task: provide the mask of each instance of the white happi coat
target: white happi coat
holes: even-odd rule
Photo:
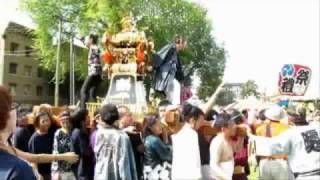
[[[180,180],[183,179],[193,180],[196,179],[200,179],[202,178],[201,173],[201,165],[199,145],[197,132],[191,128],[189,124],[185,124],[181,130],[176,134],[172,135],[173,150],[172,171],[172,179]]]

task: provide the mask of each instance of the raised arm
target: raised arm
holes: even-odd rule
[[[73,152],[65,153],[57,155],[49,154],[34,154],[26,152],[24,152],[20,150],[15,148],[15,150],[18,156],[32,163],[40,164],[43,163],[47,163],[55,161],[68,161],[66,162],[74,163],[78,161],[78,156],[74,153]]]
[[[278,135],[280,136],[272,137],[273,138],[257,136],[250,134],[249,135],[250,140],[254,142],[256,144],[260,144],[261,146],[262,142],[265,146],[262,148],[268,148],[268,150],[267,150],[270,156],[273,155],[285,154],[289,155],[292,149],[292,144],[291,139],[296,137],[291,133],[294,131],[290,130],[288,130]],[[261,152],[258,150],[259,151],[255,150],[262,147],[256,145],[254,150],[258,152]]]
[[[224,83],[223,81],[218,87],[211,97],[210,98],[209,100],[202,109],[205,114],[207,114],[213,106],[218,95],[221,91],[223,89]]]

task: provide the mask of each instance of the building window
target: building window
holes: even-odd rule
[[[50,95],[51,97],[54,96],[54,92],[55,94],[54,89],[54,85],[50,85],[47,91],[49,97]]]
[[[25,49],[25,55],[26,57],[30,57],[32,52],[32,48],[30,46],[26,46]]]
[[[30,66],[25,66],[24,69],[24,75],[30,77],[32,76],[32,67]]]
[[[43,87],[41,86],[37,86],[36,91],[36,95],[38,96],[42,96],[43,94]]]
[[[16,96],[17,93],[16,92],[17,84],[13,83],[9,83],[9,89],[10,93],[12,96]]]
[[[30,84],[26,84],[25,86],[24,84],[23,92],[25,96],[32,94],[31,93],[31,85]]]
[[[40,78],[44,77],[43,76],[43,70],[39,67],[38,66],[37,72],[37,76]]]
[[[18,65],[15,63],[10,63],[9,66],[9,73],[12,74],[17,74],[17,69]]]
[[[10,47],[10,52],[13,54],[17,53],[17,52],[19,48],[19,44],[14,42],[11,42]]]

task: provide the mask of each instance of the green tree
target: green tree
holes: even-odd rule
[[[223,76],[223,74],[225,66],[225,60],[224,62],[225,53],[223,49],[218,47],[216,47],[214,53],[210,56],[206,58],[208,58],[198,70],[197,73],[199,75],[201,83],[199,87],[198,88],[198,97],[201,99],[205,99],[213,93],[218,85],[221,83],[221,79],[219,78]]]
[[[38,54],[40,58],[40,65],[46,70],[50,72],[56,71],[54,78],[55,82],[55,105],[58,105],[59,101],[59,85],[64,81],[66,72],[69,70],[69,57],[70,59],[69,46],[65,43],[71,41],[77,33],[78,25],[83,14],[84,9],[86,4],[85,1],[79,0],[48,0],[44,1],[40,0],[21,0],[21,3],[24,9],[28,11],[31,17],[36,24],[36,28],[32,31],[34,35],[34,48],[38,50]],[[77,63],[76,70],[80,71],[82,63]],[[58,46],[58,51],[56,50],[56,46]]]
[[[121,1],[115,0],[89,0],[89,8],[86,14],[89,19],[94,19],[102,24],[108,24],[108,32],[116,32],[120,30],[120,23],[121,18],[127,15],[132,15],[138,19],[137,26],[141,29],[146,29],[146,34],[154,40],[157,50],[173,40],[174,36],[178,34],[186,37],[188,41],[188,48],[182,54],[182,60],[186,76],[190,76],[197,71],[202,83],[198,91],[199,96],[203,99],[211,95],[219,84],[223,75],[225,60],[225,53],[224,49],[216,44],[212,34],[212,26],[207,16],[207,11],[202,7],[196,4],[182,0],[125,0]],[[188,82],[184,84],[190,84],[190,77]],[[102,28],[101,33],[106,30]]]
[[[69,69],[69,46],[70,36],[79,34],[78,30],[80,22],[84,19],[84,14],[86,7],[86,1],[80,0],[48,0],[44,1],[40,0],[20,0],[22,6],[29,14],[35,23],[37,27],[32,31],[34,35],[34,48],[38,50],[41,66],[45,69],[51,72],[55,72],[56,62],[56,41],[58,33],[58,28],[59,20],[63,21],[62,22],[62,38],[61,59],[60,66],[61,82],[64,81],[64,75]],[[77,72],[78,72],[84,69],[80,67],[82,63],[76,63],[76,68]]]
[[[34,20],[37,25],[35,32],[35,47],[40,50],[40,56],[42,60],[42,65],[50,71],[54,71],[55,67],[55,48],[53,48],[52,39],[57,33],[59,16],[63,18],[67,24],[63,26],[63,41],[69,41],[67,29],[71,29],[79,34],[84,35],[90,32],[94,32],[101,35],[106,31],[113,33],[120,31],[120,21],[124,16],[131,15],[137,19],[137,25],[138,29],[144,29],[147,36],[151,38],[155,43],[157,50],[173,40],[174,36],[179,35],[185,36],[188,41],[188,47],[181,55],[186,76],[190,76],[197,71],[201,81],[199,92],[200,97],[204,98],[212,94],[220,82],[223,75],[225,60],[225,54],[224,49],[216,44],[212,32],[212,26],[208,18],[206,9],[197,4],[182,0],[97,0],[48,0],[44,1],[40,0],[21,0],[24,6]],[[84,78],[87,72],[84,67],[87,63],[76,63],[78,75]],[[62,57],[62,62],[60,67],[62,68],[61,74],[65,73],[68,69],[68,62]],[[67,54],[68,49],[63,49],[62,54]],[[185,83],[190,85],[190,82]]]
[[[243,97],[245,98],[251,96],[260,97],[260,93],[258,91],[258,86],[254,80],[249,80],[244,84],[243,85],[241,91],[242,98]]]
[[[216,104],[220,106],[225,106],[230,104],[234,102],[235,100],[235,95],[231,90],[227,89],[223,89],[218,95],[216,100]]]

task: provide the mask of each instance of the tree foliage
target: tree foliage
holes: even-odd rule
[[[206,98],[214,92],[216,87],[221,83],[221,79],[219,78],[223,76],[223,74],[225,66],[225,62],[224,60],[225,54],[224,50],[218,47],[217,47],[213,49],[215,52],[210,56],[206,58],[208,58],[202,66],[197,71],[201,81],[201,83],[198,89],[198,95],[200,99],[204,99]]]
[[[69,51],[70,47],[69,43],[71,35],[77,34],[78,28],[82,18],[84,17],[84,13],[86,8],[86,2],[81,0],[48,0],[44,1],[40,0],[20,0],[22,6],[29,14],[35,23],[37,27],[32,31],[34,34],[34,48],[40,51],[36,51],[38,52],[40,59],[40,65],[45,69],[51,72],[55,72],[56,62],[56,38],[58,34],[58,28],[59,20],[63,21],[62,22],[62,42],[60,68],[60,77],[64,77],[64,75],[69,69]],[[78,72],[82,71],[83,67],[81,67],[83,63],[76,63],[76,71]],[[77,52],[80,57],[85,55],[83,52]],[[65,79],[61,78],[61,83]]]
[[[235,96],[235,95],[231,90],[227,89],[223,89],[218,95],[217,99],[216,100],[216,104],[220,106],[225,106],[230,104],[234,102],[236,97]]]
[[[64,16],[68,20],[69,25],[64,26],[64,30],[71,25],[77,33],[84,35],[90,32],[94,32],[101,35],[106,31],[110,33],[117,33],[120,29],[120,21],[124,16],[131,15],[137,19],[137,28],[145,30],[147,37],[150,37],[155,43],[157,50],[171,42],[176,35],[181,35],[186,37],[188,41],[188,47],[181,55],[182,62],[187,76],[191,76],[195,71],[200,76],[201,84],[198,92],[200,97],[204,98],[212,94],[220,82],[223,74],[225,59],[225,54],[224,49],[216,44],[212,32],[212,27],[210,21],[207,17],[207,11],[199,5],[183,0],[99,0],[32,0],[22,0],[26,8],[37,25],[36,33],[35,46],[40,49],[43,64],[46,68],[52,71],[55,67],[55,49],[52,44],[52,38],[57,32],[58,17]],[[83,66],[87,63],[77,63],[80,74],[83,78],[86,73]],[[68,67],[65,60],[60,67]],[[73,21],[69,21],[70,17]],[[190,82],[185,83],[190,85]]]
[[[215,41],[212,35],[212,25],[207,17],[207,13],[205,9],[199,5],[182,0],[129,0],[120,1],[116,0],[89,0],[90,7],[86,16],[98,22],[108,25],[108,31],[112,32],[116,32],[120,30],[120,23],[121,18],[127,15],[133,15],[138,20],[137,25],[139,29],[146,29],[147,36],[153,39],[158,50],[168,43],[172,42],[175,35],[182,35],[186,37],[188,41],[188,48],[182,55],[183,62],[187,70],[186,74],[191,74],[196,70],[207,65],[207,61],[212,60],[212,57],[217,57],[217,52],[220,56],[224,50],[216,45]],[[224,53],[219,60],[224,62]],[[106,29],[102,29],[104,32]]]
[[[249,80],[244,84],[243,85],[241,91],[241,96],[245,98],[251,96],[260,97],[260,93],[258,91],[258,86],[254,80]]]

